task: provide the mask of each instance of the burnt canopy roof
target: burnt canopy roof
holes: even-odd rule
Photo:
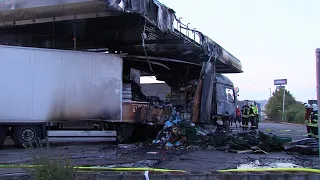
[[[170,71],[185,73],[185,65],[189,64],[191,68],[189,72],[198,73],[202,62],[207,61],[210,57],[217,60],[216,71],[220,73],[238,73],[242,72],[241,62],[227,51],[201,32],[190,29],[176,18],[174,10],[167,7],[155,0],[62,0],[58,1],[54,0],[16,0],[14,1],[4,1],[0,2],[0,43],[4,44],[24,46],[53,48],[58,49],[71,49],[82,50],[106,48],[110,51],[116,52],[120,52],[125,55],[124,59],[134,63],[131,65],[138,65],[148,71],[158,72],[166,66],[169,67]],[[146,65],[146,61],[152,61],[150,71],[150,66]],[[158,67],[160,62],[162,65]]]

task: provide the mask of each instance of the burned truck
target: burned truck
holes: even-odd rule
[[[153,134],[165,121],[164,115],[171,113],[169,103],[185,117],[196,123],[210,124],[221,118],[233,116],[235,109],[235,98],[232,82],[223,73],[242,73],[241,62],[227,51],[199,31],[190,29],[175,17],[174,11],[155,0],[124,1],[79,0],[75,1],[36,0],[0,2],[0,36],[1,71],[2,75],[0,102],[0,146],[4,143],[7,136],[11,136],[16,145],[21,146],[25,143],[33,143],[38,139],[46,139],[50,142],[61,141],[69,142],[74,141],[117,141],[126,142],[133,138],[141,139]],[[144,95],[139,84],[139,76],[151,75],[171,86],[171,95],[166,102],[157,102]]]

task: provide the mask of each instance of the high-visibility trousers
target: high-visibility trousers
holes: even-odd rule
[[[317,123],[308,123],[307,125],[309,133],[308,131],[308,134],[313,135],[318,135],[318,127]]]

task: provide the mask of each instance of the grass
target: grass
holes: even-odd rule
[[[36,145],[34,146],[24,146],[30,151],[31,157],[31,162],[34,167],[30,169],[30,172],[32,176],[35,180],[73,180],[75,179],[75,175],[76,173],[74,168],[71,164],[71,160],[66,155],[62,154],[54,158],[52,156],[49,148],[49,144],[48,144],[44,147],[40,141],[37,141]]]

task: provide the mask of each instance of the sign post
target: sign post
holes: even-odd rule
[[[283,100],[282,115],[282,121],[284,121],[285,113],[284,115],[285,107],[285,85],[287,85],[287,79],[277,79],[275,80],[274,81],[274,85],[276,86],[280,86],[279,89],[283,88]]]
[[[317,49],[316,50],[316,76],[317,82],[316,86],[317,94],[317,103],[319,108],[320,100],[320,48],[319,48]],[[320,121],[320,116],[318,116],[318,137],[320,134],[320,126],[319,119]],[[319,144],[319,158],[320,156],[320,142]]]

